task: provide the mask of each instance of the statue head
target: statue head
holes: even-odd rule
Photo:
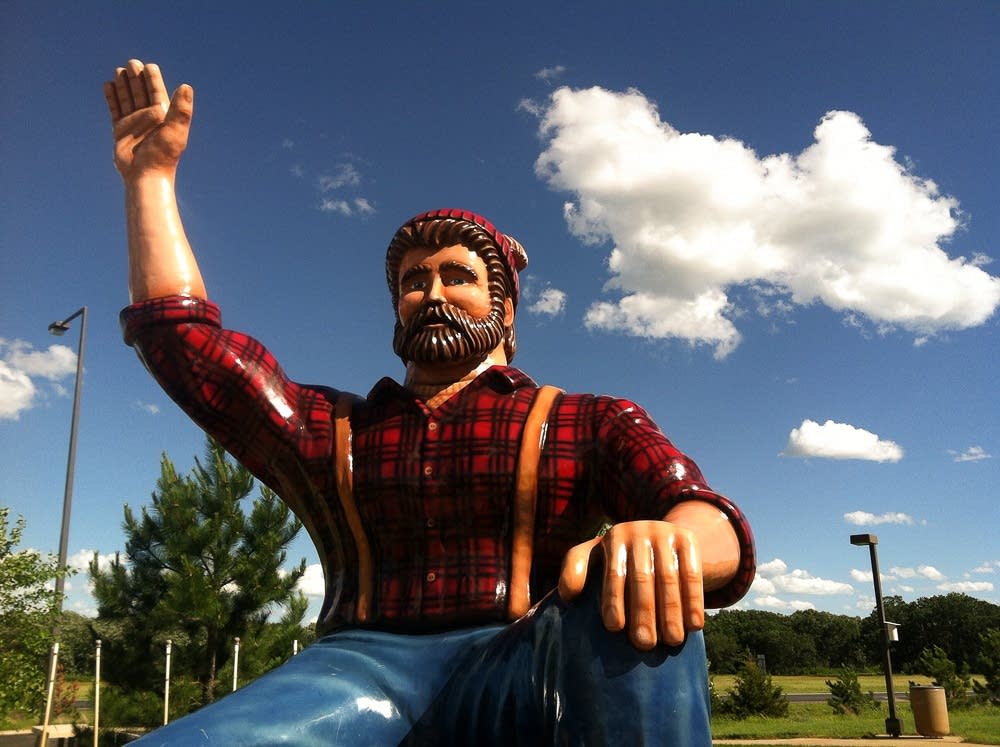
[[[491,222],[477,214],[457,209],[442,209],[423,213],[409,220],[398,229],[388,247],[386,258],[386,275],[396,319],[393,341],[394,351],[406,362],[423,357],[422,362],[435,361],[454,362],[458,359],[487,355],[502,342],[508,362],[517,350],[513,323],[505,324],[507,304],[515,311],[519,295],[518,272],[527,265],[527,254],[519,242],[496,229]],[[491,306],[489,314],[482,318],[475,318],[459,309],[446,305],[427,309],[433,321],[442,322],[462,331],[459,340],[453,344],[417,339],[415,330],[403,326],[399,316],[399,266],[408,251],[422,249],[439,250],[459,244],[474,253],[485,263]]]

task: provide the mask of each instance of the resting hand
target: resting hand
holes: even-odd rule
[[[181,155],[186,147],[193,109],[193,89],[187,85],[181,85],[168,100],[165,86],[158,66],[133,59],[123,68],[117,68],[115,79],[104,84],[104,91],[113,127],[116,166],[124,179],[150,174],[173,176]]]
[[[666,521],[635,521],[615,525],[605,535],[573,547],[566,555],[559,583],[559,593],[564,600],[570,601],[580,594],[586,582],[591,551],[598,545],[603,548],[605,569],[601,602],[603,622],[608,631],[617,632],[627,629],[632,645],[641,650],[651,650],[658,643],[681,645],[687,632],[699,630],[704,626],[704,608],[702,566],[698,543],[692,531]]]

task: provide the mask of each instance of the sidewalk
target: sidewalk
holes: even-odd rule
[[[964,742],[961,737],[951,736],[936,738],[927,738],[916,735],[895,737],[881,736],[852,739],[815,738],[767,739],[748,740],[742,739],[719,739],[713,740],[713,745],[753,745],[757,744],[778,745],[797,745],[805,747],[910,747],[933,746],[942,747],[946,744],[961,744],[965,747],[988,747],[969,742]]]

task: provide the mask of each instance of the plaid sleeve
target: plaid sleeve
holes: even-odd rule
[[[698,466],[671,443],[642,408],[626,400],[600,398],[603,405],[598,440],[604,447],[601,459],[607,514],[617,521],[647,518],[662,518],[678,503],[688,500],[702,500],[720,509],[728,518],[738,538],[740,549],[740,562],[736,575],[725,587],[706,593],[705,602],[708,607],[724,607],[733,604],[746,594],[755,575],[755,551],[753,535],[747,519],[732,501],[710,489]]]
[[[332,393],[291,382],[268,350],[256,340],[244,334],[223,329],[218,306],[206,300],[178,296],[154,299],[125,308],[120,317],[126,343],[134,347],[141,360],[165,391],[198,425],[221,442],[229,452],[271,487],[282,486],[285,479],[299,472],[293,465],[311,457],[324,457],[330,454],[330,416]]]

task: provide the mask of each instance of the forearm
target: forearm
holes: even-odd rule
[[[693,532],[697,538],[702,567],[704,590],[707,592],[722,588],[733,580],[739,567],[741,555],[739,540],[728,516],[717,507],[707,502],[695,499],[681,502],[674,506],[663,519]]]
[[[157,171],[125,179],[125,203],[129,260],[129,290],[132,301],[136,302],[173,295],[182,295],[205,299],[207,295],[199,268],[184,229],[177,203],[174,186],[174,174]]]

